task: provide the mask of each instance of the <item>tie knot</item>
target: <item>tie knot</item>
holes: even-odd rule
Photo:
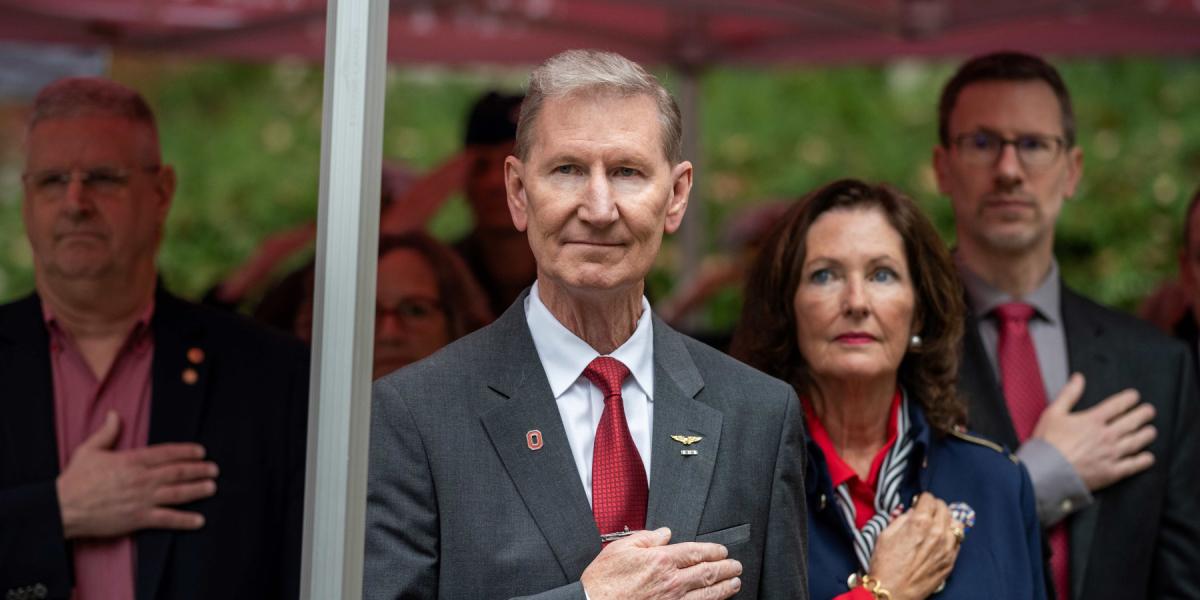
[[[1011,302],[997,306],[993,312],[999,319],[1005,322],[1018,322],[1023,324],[1027,323],[1031,319],[1035,312],[1034,306],[1021,302]]]
[[[620,396],[622,383],[630,373],[629,369],[617,359],[611,357],[601,356],[593,360],[584,370],[584,376],[600,389],[606,399],[615,396]]]

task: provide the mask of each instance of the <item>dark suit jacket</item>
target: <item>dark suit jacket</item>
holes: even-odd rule
[[[564,427],[526,323],[522,296],[494,324],[456,342],[431,357],[377,381],[374,388],[368,497],[364,591],[367,598],[482,599],[521,596],[583,599],[580,575],[601,550],[599,534],[569,448]],[[647,528],[670,527],[673,541],[710,541],[724,544],[744,566],[742,598],[807,598],[803,477],[804,452],[798,399],[789,387],[672,330],[655,317],[653,326],[655,389]],[[683,456],[671,434],[703,436],[693,456]],[[527,446],[526,433],[540,429],[545,443],[538,451]]]
[[[239,317],[185,302],[159,291],[152,322],[154,346],[149,443],[188,441],[201,443],[220,469],[215,496],[181,507],[203,513],[207,524],[196,532],[145,530],[136,533],[136,591],[137,599],[294,598],[298,592],[307,401],[307,353],[301,344],[269,333]],[[64,540],[55,484],[59,471],[48,335],[36,294],[0,308],[0,470],[0,592],[16,594],[44,590],[49,598],[67,598],[73,585],[70,543]],[[186,355],[191,347],[203,350],[204,360],[193,366]],[[198,371],[198,380],[190,386],[180,376],[187,367]]]
[[[964,502],[976,512],[976,522],[966,535],[944,590],[933,597],[937,600],[1044,600],[1046,596],[1039,524],[1031,482],[1026,470],[996,444],[963,434],[936,436],[928,425],[917,402],[909,404],[911,427],[906,436],[914,440],[914,452],[909,461],[909,470],[900,485],[901,498],[909,499],[927,491],[947,503]],[[819,446],[810,439],[806,483],[809,518],[809,575],[812,600],[829,600],[847,592],[847,577],[861,569],[854,552],[852,533],[837,505],[827,463]]]
[[[1200,403],[1189,352],[1183,345],[1134,318],[1098,305],[1063,286],[1061,300],[1070,371],[1085,374],[1086,391],[1074,410],[1085,410],[1126,387],[1137,388],[1143,401],[1155,406],[1158,436],[1149,448],[1157,460],[1152,468],[1094,493],[1095,503],[1068,518],[1072,599],[1200,598],[1200,420]],[[968,404],[972,428],[1015,449],[1019,444],[1000,388],[986,355],[974,320],[967,323],[959,383]]]
[[[1195,360],[1194,364],[1197,368],[1197,373],[1200,374],[1200,355],[1196,355],[1197,344],[1200,339],[1200,326],[1198,326],[1190,306],[1181,318],[1174,326],[1173,331],[1175,337],[1185,342],[1188,348],[1192,353]]]

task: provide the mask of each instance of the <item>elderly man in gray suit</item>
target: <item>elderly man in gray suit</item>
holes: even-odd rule
[[[643,294],[644,281],[665,235],[679,228],[692,184],[693,167],[681,158],[681,125],[677,104],[655,78],[622,56],[598,51],[569,51],[549,59],[532,73],[519,120],[517,146],[505,165],[509,206],[515,226],[526,232],[538,265],[537,281],[493,324],[378,382],[374,390],[364,584],[366,598],[505,598],[638,599],[807,598],[803,464],[799,404],[791,388],[676,332],[654,317]]]

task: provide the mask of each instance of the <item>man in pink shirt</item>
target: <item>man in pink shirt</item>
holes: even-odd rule
[[[307,358],[300,344],[263,332],[247,321],[181,301],[159,287],[155,259],[175,186],[174,170],[162,162],[153,114],[140,94],[104,79],[78,78],[51,83],[36,99],[26,131],[23,216],[34,259],[36,293],[0,308],[0,553],[0,591],[8,598],[122,599],[239,597],[254,598],[295,597],[297,588],[304,463]]]

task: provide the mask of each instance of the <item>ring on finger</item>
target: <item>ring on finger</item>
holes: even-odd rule
[[[961,545],[965,538],[965,532],[963,526],[954,526],[950,528],[950,531],[954,538],[955,538],[956,544]]]

